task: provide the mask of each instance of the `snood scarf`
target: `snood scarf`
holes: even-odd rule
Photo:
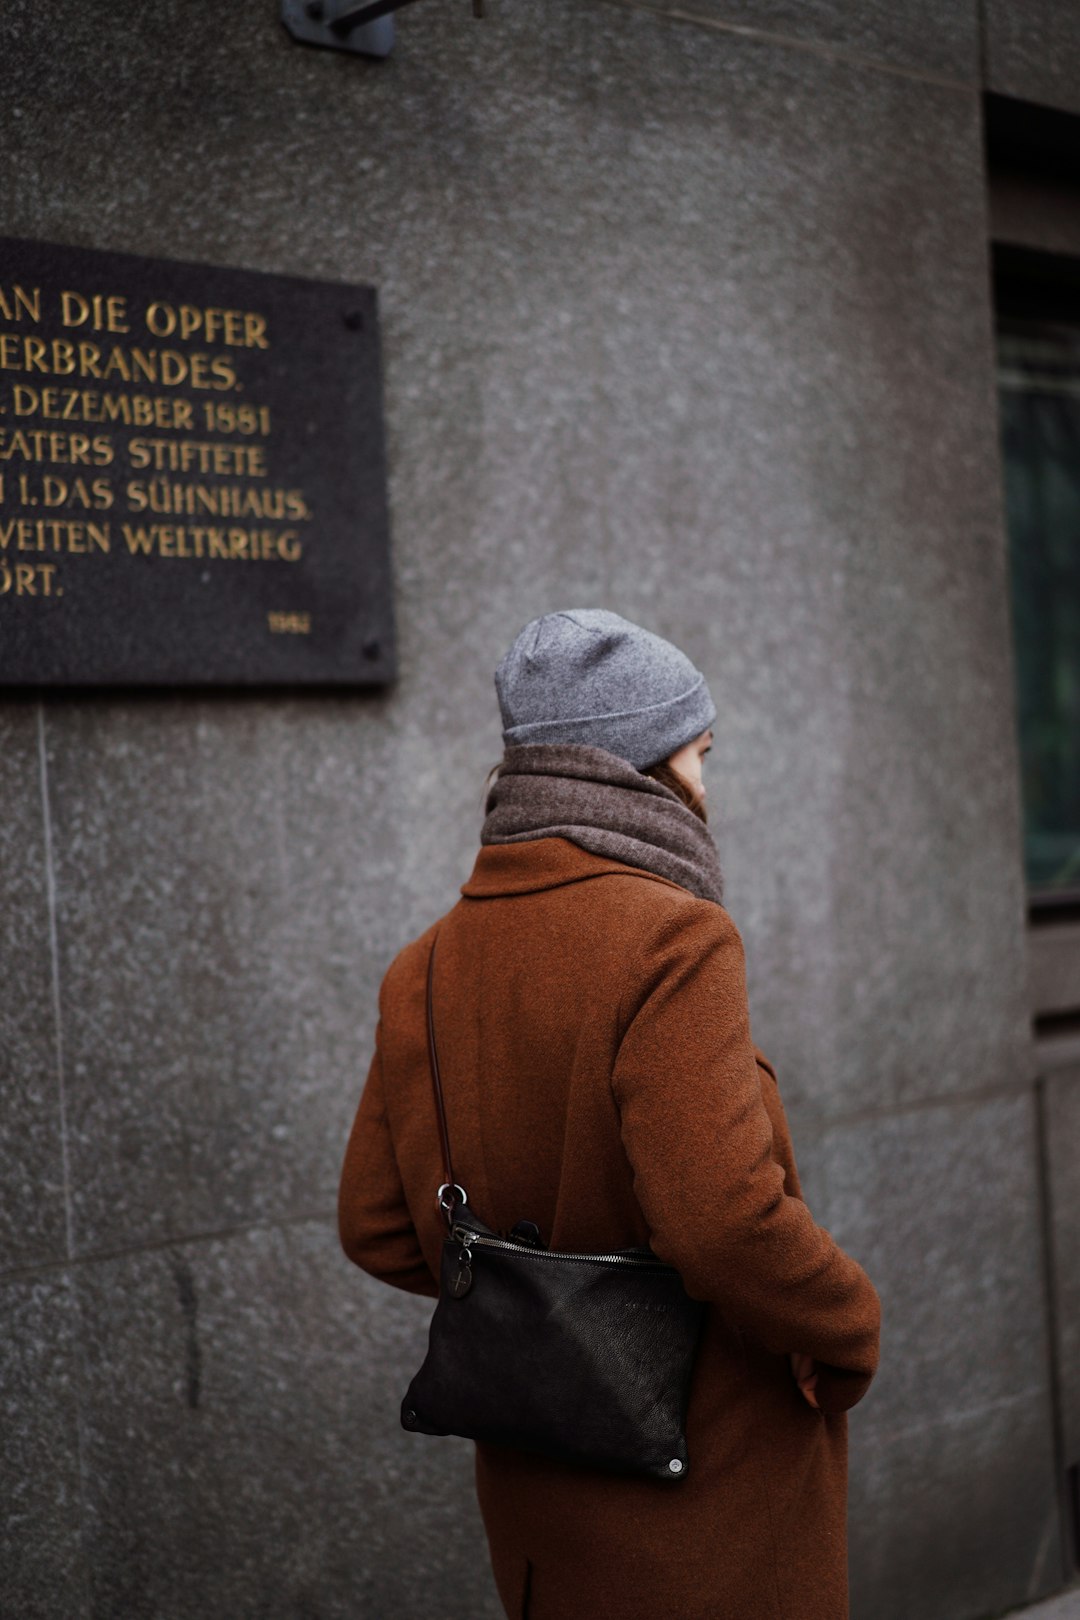
[[[708,827],[670,788],[638,771],[628,761],[598,746],[559,743],[508,746],[488,793],[480,844],[516,842],[559,835],[592,852],[666,877],[700,897],[722,903],[723,881],[717,848]]]

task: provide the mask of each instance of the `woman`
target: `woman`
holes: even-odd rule
[[[718,854],[706,824],[701,769],[716,712],[702,676],[676,647],[613,613],[588,609],[546,614],[525,627],[495,672],[507,753],[489,790],[478,858],[460,899],[440,923],[434,1011],[455,1171],[475,1211],[496,1231],[532,1219],[550,1248],[593,1253],[646,1243],[680,1271],[689,1294],[709,1304],[694,1367],[686,1426],[690,1471],[677,1486],[563,1464],[510,1448],[476,1445],[476,1484],[499,1594],[511,1619],[842,1620],[848,1613],[846,1539],[847,1411],[865,1394],[877,1365],[880,1305],[869,1278],[814,1221],[802,1198],[774,1070],[751,1038],[741,937],[724,907]],[[381,984],[376,1049],[344,1161],[339,1224],[345,1252],[368,1273],[408,1290],[436,1297],[443,1227],[434,1195],[443,1171],[426,1051],[425,984],[434,926],[398,953]]]

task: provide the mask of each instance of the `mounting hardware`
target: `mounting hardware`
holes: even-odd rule
[[[392,12],[408,0],[376,0],[372,3],[357,5],[355,0],[282,0],[281,21],[295,40],[346,52],[382,58],[390,54],[394,41],[394,23]]]
[[[356,0],[282,0],[281,20],[293,38],[302,42],[351,53],[383,58],[390,54],[394,41],[394,12],[413,0],[367,0],[359,5]],[[472,0],[474,17],[484,16],[484,0]]]

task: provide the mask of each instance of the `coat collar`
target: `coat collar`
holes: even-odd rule
[[[625,875],[629,873],[678,889],[678,885],[659,875],[619,861],[597,855],[560,836],[550,836],[513,842],[481,845],[470,877],[459,891],[468,898],[484,898],[543,890],[610,873]]]

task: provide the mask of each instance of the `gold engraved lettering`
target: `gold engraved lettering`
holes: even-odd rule
[[[224,402],[204,402],[202,407],[206,431],[228,434],[239,433],[245,435],[257,433],[268,435],[270,431],[270,419],[269,406],[258,407],[248,404],[236,405]]]
[[[189,302],[138,299],[73,287],[57,290],[7,284],[0,285],[0,324],[22,325],[0,333],[0,419],[0,598],[64,596],[57,577],[63,555],[77,559],[111,554],[112,527],[118,528],[116,553],[131,558],[184,562],[235,572],[246,564],[274,564],[283,581],[303,557],[314,514],[303,489],[267,483],[277,472],[270,406],[249,400],[243,352],[269,351],[268,317],[255,311]],[[265,613],[269,634],[311,635],[312,613],[285,608]],[[78,576],[92,566],[76,560],[67,565]],[[116,465],[121,477],[96,475]]]
[[[124,522],[121,528],[130,553],[133,555],[141,553],[149,556],[154,550],[154,534],[157,526],[153,526],[148,530],[140,526],[133,526]]]
[[[19,417],[37,415],[47,419],[75,420],[92,423],[119,423],[132,426],[165,429],[190,430],[193,424],[193,405],[189,401],[158,395],[100,393],[92,389],[37,387],[16,383],[12,389],[13,413]]]
[[[25,369],[29,371],[37,369],[47,373],[48,369],[44,359],[46,352],[46,344],[42,339],[35,337],[26,337],[24,341]]]
[[[296,562],[302,555],[303,547],[294,531],[277,532],[269,529],[225,528],[219,526],[122,523],[121,529],[130,554],[174,558],[212,558],[230,561],[273,561]]]
[[[17,458],[35,463],[50,462],[65,464],[91,464],[99,466],[109,465],[113,458],[113,446],[107,434],[98,434],[91,438],[83,434],[22,428],[11,430],[0,428],[0,461],[7,461]]]
[[[97,345],[86,342],[80,342],[78,346],[79,354],[79,375],[101,379],[103,374],[100,369],[100,349]],[[130,376],[126,373],[126,366],[121,368],[121,373],[125,381],[130,381]]]
[[[76,346],[68,340],[56,339],[53,343],[52,348],[54,373],[65,375],[71,375],[76,370]]]
[[[131,330],[126,321],[126,299],[122,296],[109,296],[105,301],[108,318],[107,323],[107,329],[116,332],[125,333]]]
[[[311,512],[302,491],[265,486],[244,486],[233,484],[204,485],[199,483],[171,482],[164,475],[148,479],[129,479],[125,486],[125,495],[130,506],[137,511],[149,511],[166,516],[205,516],[231,518],[260,518],[266,520],[310,520]]]
[[[130,329],[126,322],[126,301],[124,296],[95,294],[88,298],[77,291],[61,291],[61,319],[64,326],[80,326],[89,325],[91,329],[125,333]]]
[[[207,343],[222,342],[228,348],[269,348],[265,316],[251,312],[183,304],[177,307],[155,300],[146,309],[144,319],[148,330],[156,337],[168,337],[176,334],[185,342],[198,338]]]
[[[40,518],[36,519],[14,519],[5,524],[0,521],[0,551],[6,552],[10,548],[25,551],[29,550],[84,553],[94,547],[106,553],[110,550],[111,535],[108,521],[101,523],[85,521]]]
[[[180,334],[183,339],[188,340],[197,332],[202,330],[204,313],[194,306],[188,305],[181,305],[179,310],[180,328]],[[206,315],[215,314],[218,312],[206,311]],[[209,326],[205,335],[210,336]]]
[[[156,381],[156,351],[151,351],[148,358],[141,350],[132,349],[130,360],[124,349],[115,346],[109,351],[102,368],[99,371],[97,358],[93,360],[90,374],[103,380],[107,380],[115,374],[124,381],[133,382],[138,380],[137,373],[140,365],[150,381]],[[88,345],[80,345],[81,349],[91,347]]]
[[[0,550],[6,552],[13,543],[17,549],[27,549],[23,542],[25,537],[32,535],[33,527],[31,520],[23,519],[12,519],[6,523],[0,522]]]
[[[266,321],[265,316],[249,313],[244,316],[245,327],[244,332],[244,342],[246,347],[258,347],[266,350],[269,346],[269,342],[266,332]]]
[[[0,285],[0,317],[9,321],[21,320],[24,314],[34,321],[39,322],[41,318],[41,294],[39,288],[35,288],[28,294],[19,284],[13,284],[9,296]]]
[[[128,453],[132,466],[139,470],[150,468],[160,471],[258,477],[266,476],[266,465],[263,446],[243,444],[238,445],[186,439],[174,440],[136,437],[129,442]]]
[[[141,382],[169,387],[189,386],[203,390],[221,391],[234,388],[238,380],[230,357],[194,352],[189,355],[170,349],[112,346],[104,350],[99,343],[56,338],[48,342],[36,336],[5,332],[0,335],[0,370],[91,378],[98,382],[116,378],[128,384]]]
[[[175,311],[169,306],[155,301],[147,309],[145,313],[145,321],[148,328],[155,337],[169,337],[175,329],[177,320]]]
[[[207,385],[219,390],[235,388],[237,380],[236,373],[231,361],[227,356],[214,356],[211,361],[210,370],[215,379],[214,383]]]
[[[158,351],[153,349],[146,351],[136,347],[131,352],[134,376],[132,380],[139,380],[137,375],[140,371],[148,382],[155,382],[159,379],[166,384],[176,384],[183,380],[185,373],[183,358],[175,351],[169,350]]]
[[[65,506],[71,504],[81,506],[87,510],[108,510],[113,504],[113,492],[107,480],[98,478],[89,483],[80,477],[68,480],[46,473],[42,479],[42,504],[47,507]]]
[[[12,593],[16,595],[35,595],[39,593],[46,596],[63,594],[59,587],[53,592],[52,583],[56,570],[55,563],[18,563],[11,567],[5,559],[0,561],[0,597]]]

